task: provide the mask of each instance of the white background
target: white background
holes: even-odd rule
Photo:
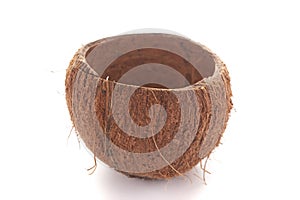
[[[299,157],[300,121],[299,75],[300,39],[300,9],[296,0],[272,1],[173,1],[53,1],[1,1],[0,6],[0,135],[0,199],[110,199],[174,199],[299,199],[300,161]],[[207,46],[219,55],[227,65],[232,79],[233,98],[234,106],[221,146],[217,148],[208,163],[208,169],[212,174],[206,176],[208,185],[204,185],[202,180],[194,175],[203,176],[199,166],[189,174],[193,183],[181,178],[177,178],[167,181],[148,181],[127,178],[99,162],[96,173],[89,176],[86,169],[93,165],[92,157],[83,146],[79,149],[75,133],[67,140],[71,128],[71,124],[64,97],[64,85],[65,69],[76,50],[86,43],[105,37],[136,29],[149,27],[173,30]]]

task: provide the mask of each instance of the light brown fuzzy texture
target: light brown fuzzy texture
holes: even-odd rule
[[[95,47],[100,46],[103,39],[89,44],[85,46],[77,52],[71,62],[67,71],[65,84],[66,88],[66,99],[71,118],[75,128],[86,145],[95,155],[98,158],[113,168],[116,164],[115,161],[122,162],[122,155],[114,154],[113,157],[108,156],[109,149],[99,139],[99,134],[91,134],[96,122],[87,117],[79,122],[76,118],[78,113],[74,113],[73,99],[77,98],[81,105],[76,105],[81,113],[87,113],[96,112],[98,122],[102,128],[105,135],[112,143],[127,151],[131,152],[142,153],[155,151],[163,147],[171,141],[178,130],[180,115],[180,106],[176,100],[176,96],[172,93],[173,89],[167,89],[157,85],[147,85],[136,90],[132,96],[129,106],[129,110],[133,121],[137,124],[144,125],[155,119],[151,119],[145,114],[152,104],[160,104],[166,109],[167,115],[166,123],[162,130],[152,137],[146,138],[139,138],[128,135],[121,130],[115,122],[111,112],[110,105],[112,92],[118,82],[118,77],[130,69],[119,68],[117,62],[114,66],[113,71],[105,71],[102,77],[97,77],[97,75],[85,59],[87,54],[91,52]],[[172,65],[188,77],[192,74],[191,82],[193,82],[193,87],[188,87],[182,91],[186,96],[187,102],[192,91],[196,94],[200,112],[201,120],[199,124],[196,136],[184,154],[173,162],[160,169],[144,173],[121,172],[130,176],[154,179],[164,179],[169,178],[183,174],[191,169],[203,159],[211,154],[214,148],[219,145],[222,136],[229,118],[229,113],[232,108],[230,80],[229,74],[226,67],[217,56],[205,47],[201,46],[215,61],[215,67],[218,72],[217,78],[211,77],[211,81],[205,81],[191,69],[187,72],[175,64],[181,62],[180,59],[175,62],[170,61],[168,64]],[[97,92],[94,99],[85,99],[86,94],[84,92],[81,97],[79,90],[90,92],[87,88],[95,81],[95,77],[99,81],[97,85]],[[154,56],[158,55],[156,59],[160,59],[159,55],[165,52],[149,49],[142,55],[149,53]],[[134,58],[129,55],[121,61],[124,62],[131,62]],[[130,85],[122,84],[120,89],[125,93]],[[144,165],[151,164],[151,160],[143,160]],[[105,78],[109,76],[116,76],[112,81]],[[214,105],[216,109],[212,110],[212,101],[216,101]],[[220,97],[225,90],[225,99]],[[132,63],[132,68],[140,63]],[[73,86],[76,80],[79,86]],[[91,110],[91,104],[93,104],[95,110]],[[178,39],[178,36],[174,36],[174,40]],[[190,115],[192,122],[194,116]],[[176,151],[176,149],[172,149],[169,151]],[[75,94],[79,96],[72,96]]]

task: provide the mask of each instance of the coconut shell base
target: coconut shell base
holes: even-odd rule
[[[116,170],[130,176],[154,179],[165,179],[181,175],[190,170],[203,159],[208,156],[219,143],[225,129],[232,106],[230,80],[225,64],[213,53],[206,47],[183,37],[167,34],[150,33],[146,34],[134,34],[117,36],[103,39],[93,42],[79,49],[70,63],[66,76],[66,99],[71,118],[75,128],[87,147],[97,158]],[[137,68],[141,65],[145,68]]]

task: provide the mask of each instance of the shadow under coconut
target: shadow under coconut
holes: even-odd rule
[[[97,170],[97,178],[99,185],[100,189],[106,191],[106,199],[113,200],[125,200],[129,200],[165,199],[180,200],[184,199],[188,200],[191,199],[195,199],[195,196],[199,196],[199,192],[201,192],[205,186],[202,178],[196,176],[202,176],[202,172],[199,166],[197,166],[185,175],[189,178],[183,177],[177,177],[167,180],[148,180],[137,178],[132,178],[128,177],[109,168]]]

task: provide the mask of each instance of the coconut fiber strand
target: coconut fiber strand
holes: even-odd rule
[[[227,123],[232,106],[231,97],[230,78],[225,65],[212,51],[202,45],[180,36],[158,33],[147,33],[116,36],[99,40],[86,45],[77,51],[67,70],[66,79],[66,99],[72,122],[77,132],[89,150],[99,159],[114,169],[127,175],[153,179],[162,179],[169,178],[183,174],[195,166],[203,159],[209,156],[215,147],[219,144]]]

